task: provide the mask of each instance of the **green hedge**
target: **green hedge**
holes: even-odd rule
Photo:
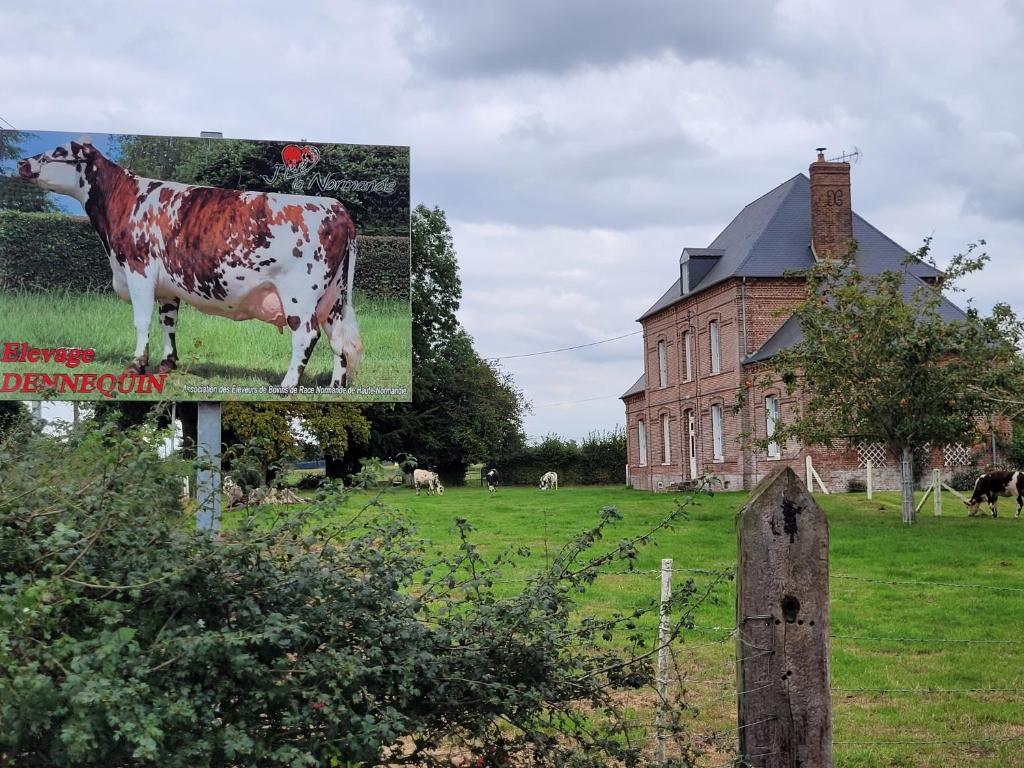
[[[111,290],[111,270],[100,239],[86,218],[47,213],[31,213],[3,210],[0,214],[0,289],[39,292],[58,290],[70,290],[78,292]]]
[[[410,295],[410,239],[406,237],[382,236],[359,236],[358,241],[358,254],[356,264],[355,285],[362,293],[378,298],[408,299]]]
[[[539,445],[523,446],[510,453],[492,458],[486,462],[483,471],[490,467],[498,468],[500,483],[510,485],[537,485],[545,472],[554,471],[559,475],[559,485],[623,484],[625,480],[626,448],[626,437],[622,428],[606,433],[592,433],[579,443],[573,440],[564,440],[554,435],[547,436]]]
[[[87,218],[47,213],[30,213],[0,209],[0,290],[18,290],[41,292],[56,290],[78,292],[111,291],[111,270],[99,238]],[[356,269],[356,285],[363,293],[378,298],[408,299],[409,295],[409,238],[388,236],[377,237],[363,236],[358,239],[359,253]]]

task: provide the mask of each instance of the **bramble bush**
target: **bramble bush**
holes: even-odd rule
[[[0,441],[0,766],[179,766],[450,765],[451,754],[537,766],[640,765],[642,748],[616,705],[616,691],[650,683],[653,645],[636,626],[642,611],[602,618],[581,615],[575,602],[606,566],[630,564],[651,535],[686,515],[681,506],[645,536],[600,546],[619,513],[606,507],[594,527],[571,540],[547,568],[514,594],[494,589],[499,569],[511,567],[529,553],[508,551],[483,557],[465,520],[456,520],[457,549],[450,555],[437,553],[378,495],[357,506],[352,492],[328,485],[301,512],[247,514],[236,529],[217,535],[194,533],[194,520],[178,506],[183,463],[157,457],[160,434],[154,427],[133,431],[88,423],[60,438],[20,431]],[[676,591],[672,614],[675,631],[689,625],[693,609],[708,593],[689,582]],[[699,752],[680,735],[681,766]],[[359,479],[368,487],[376,474],[370,466]]]

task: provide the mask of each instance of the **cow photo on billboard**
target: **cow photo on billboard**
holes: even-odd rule
[[[292,333],[291,360],[280,386],[296,387],[323,328],[333,353],[332,387],[350,386],[364,349],[352,303],[356,248],[355,226],[344,206],[333,198],[224,189],[143,178],[111,161],[85,138],[21,160],[16,168],[20,177],[44,189],[78,199],[104,245],[112,271],[114,292],[131,305],[137,341],[129,370],[140,374],[149,367],[148,339],[154,304],[158,305],[164,345],[156,373],[167,373],[177,366],[176,332],[181,300],[202,312],[238,320],[258,319]]]

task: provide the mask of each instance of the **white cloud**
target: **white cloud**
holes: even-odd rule
[[[484,355],[513,354],[572,345],[625,333],[674,279],[682,246],[707,244],[745,204],[806,167],[819,144],[837,152],[859,145],[865,158],[853,171],[853,201],[859,213],[911,250],[929,233],[939,261],[981,236],[989,242],[991,268],[966,283],[983,309],[1002,299],[1024,312],[1024,273],[1016,253],[1024,237],[1024,103],[1015,97],[1024,59],[1019,6],[1005,2],[958,3],[870,2],[848,7],[808,0],[735,4],[725,16],[715,5],[644,0],[644,13],[628,14],[622,2],[602,6],[501,1],[484,5],[332,2],[238,2],[158,5],[125,2],[22,4],[1,11],[0,81],[5,84],[0,114],[20,128],[194,134],[205,128],[232,136],[411,144],[414,200],[444,208],[453,224],[466,292],[461,317]],[[620,394],[640,372],[640,345],[636,337],[576,352],[507,361],[507,366],[537,405]],[[531,435],[557,430],[575,437],[622,421],[622,405],[615,399],[536,409],[527,424]]]

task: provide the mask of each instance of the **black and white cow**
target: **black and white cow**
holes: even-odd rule
[[[489,492],[496,492],[499,480],[497,469],[492,468],[486,473],[485,478]]]
[[[558,476],[556,472],[552,471],[547,471],[541,478],[539,488],[542,490],[547,490],[549,489],[558,490]]]
[[[972,497],[965,503],[968,509],[969,517],[977,514],[982,503],[987,501],[991,510],[992,518],[997,516],[997,500],[998,496],[1012,497],[1016,496],[1017,508],[1015,519],[1019,519],[1024,501],[1024,473],[1017,471],[1000,471],[987,472],[978,477],[975,483]]]

